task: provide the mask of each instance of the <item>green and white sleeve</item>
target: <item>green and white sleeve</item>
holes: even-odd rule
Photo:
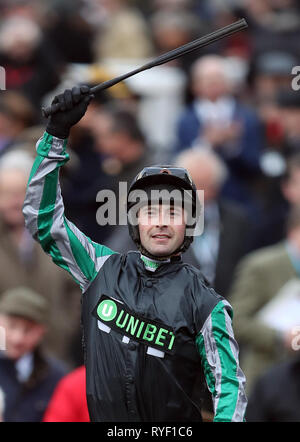
[[[93,280],[108,257],[115,253],[107,247],[96,243],[86,236],[64,216],[64,207],[59,180],[59,168],[67,162],[70,156],[66,153],[67,140],[59,139],[45,132],[37,144],[37,155],[30,174],[23,210],[26,226],[32,235],[41,245],[45,252],[51,256],[54,263],[68,271],[84,292]]]
[[[245,377],[239,365],[238,350],[238,346],[233,334],[232,323],[232,309],[230,305],[227,301],[221,300],[214,308],[202,327],[201,331],[197,334],[196,343],[201,358],[208,387],[212,395],[214,407],[214,422],[240,422],[244,420],[247,403],[247,399],[245,393]]]

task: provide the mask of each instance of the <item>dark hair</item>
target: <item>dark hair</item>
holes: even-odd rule
[[[145,137],[138,123],[135,115],[127,110],[107,106],[103,111],[108,114],[112,119],[112,131],[114,132],[127,134],[131,139],[145,143]]]

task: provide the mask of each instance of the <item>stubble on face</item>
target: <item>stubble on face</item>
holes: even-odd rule
[[[140,238],[142,246],[151,254],[158,257],[169,256],[183,243],[185,234],[185,225],[184,212],[182,208],[177,206],[162,205],[158,205],[145,206],[140,209],[138,217]]]

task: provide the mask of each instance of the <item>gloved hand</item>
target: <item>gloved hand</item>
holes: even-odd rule
[[[91,100],[95,96],[90,91],[89,87],[85,85],[72,88],[72,90],[66,89],[63,94],[56,95],[51,104],[61,103],[61,110],[50,116],[46,129],[47,132],[52,135],[62,139],[68,138],[71,127],[77,123],[84,115]]]

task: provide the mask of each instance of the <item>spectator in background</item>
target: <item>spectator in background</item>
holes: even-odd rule
[[[177,143],[176,153],[193,146],[205,146],[215,151],[226,163],[229,171],[229,175],[222,192],[229,199],[236,201],[250,209],[255,206],[252,193],[253,182],[260,172],[259,165],[259,159],[263,144],[261,125],[254,111],[246,107],[232,95],[232,88],[227,72],[228,67],[224,58],[214,55],[209,55],[199,59],[192,67],[192,90],[194,97],[193,102],[185,109],[178,122],[177,133],[178,138]]]
[[[50,358],[43,353],[42,346],[42,341],[47,329],[48,315],[47,301],[40,295],[24,287],[18,287],[2,294],[0,302],[0,326],[5,329],[6,339],[6,349],[0,356],[0,386],[5,394],[4,422],[41,422],[44,413],[57,382],[66,374],[66,370],[59,360]]]
[[[87,406],[86,395],[86,373],[85,366],[80,366],[60,380],[55,389],[43,418],[43,422],[89,422],[90,420]]]
[[[270,192],[265,195],[266,206],[265,215],[260,221],[260,223],[253,236],[251,246],[252,250],[274,244],[285,239],[286,231],[286,225],[289,212],[293,207],[300,207],[300,152],[291,155],[283,161],[284,170],[277,179],[269,182]]]
[[[266,104],[274,102],[279,89],[288,89],[291,85],[291,76],[292,68],[297,65],[298,60],[292,53],[273,50],[260,55],[257,59],[254,60],[251,74],[255,99],[258,104],[266,102]]]
[[[300,200],[297,189],[300,182],[297,177],[297,170],[299,166],[299,158],[298,160],[300,137],[300,103],[298,91],[276,88],[276,84],[280,85],[291,81],[291,75],[287,76],[288,69],[291,69],[291,56],[287,54],[283,58],[283,54],[266,54],[265,66],[274,71],[286,73],[286,75],[278,75],[277,80],[269,78],[265,81],[270,82],[269,87],[265,89],[265,96],[256,91],[258,108],[264,124],[265,134],[265,148],[260,158],[261,176],[256,182],[255,189],[255,199],[258,207],[257,216],[257,222],[255,222],[255,231],[251,248],[255,249],[274,244],[285,237],[285,224],[289,206],[300,205]]]
[[[256,108],[263,124],[265,143],[264,149],[260,158],[260,163],[262,175],[256,188],[256,196],[265,210],[265,213],[274,220],[281,209],[276,203],[277,199],[281,206],[279,186],[280,177],[284,171],[285,166],[284,155],[284,131],[282,123],[282,115],[277,103],[278,99],[278,90],[285,89],[291,86],[291,73],[293,66],[297,65],[297,58],[290,53],[278,51],[275,49],[261,55],[253,62],[249,77],[251,85],[248,98]],[[268,245],[268,243],[262,244],[263,245]],[[259,224],[263,225],[263,221]]]
[[[252,57],[256,57],[274,49],[285,52],[290,52],[299,57],[300,18],[298,0],[245,0],[240,11],[242,16],[246,18],[249,24],[249,33],[251,41],[252,53]]]
[[[13,91],[5,91],[5,93],[1,93],[0,98],[0,157],[9,150],[22,134],[25,129],[33,125],[35,121],[35,111],[30,102],[24,95],[19,92]]]
[[[99,6],[104,17],[98,36],[96,35],[94,44],[95,52],[95,61],[100,61],[111,58],[122,59],[143,59],[152,55],[153,51],[151,35],[147,24],[139,10],[129,5],[128,0],[101,0]]]
[[[231,283],[234,269],[237,263],[246,252],[250,244],[250,233],[251,229],[245,211],[232,202],[228,202],[221,195],[221,190],[227,176],[227,169],[225,164],[213,151],[205,149],[187,149],[176,158],[176,164],[188,170],[198,190],[204,191],[204,231],[200,236],[196,236],[189,250],[183,256],[183,260],[201,269],[205,277],[218,293],[226,297]]]
[[[281,149],[284,156],[287,157],[294,153],[299,152],[300,148],[300,123],[299,125],[300,117],[300,100],[299,91],[295,91],[291,89],[283,89],[278,91],[277,97],[277,103],[280,117],[280,121],[283,131],[283,136],[282,145]]]
[[[108,174],[117,177],[119,181],[131,181],[134,177],[137,171],[144,167],[146,163],[150,160],[151,152],[147,148],[145,139],[137,121],[136,116],[129,112],[116,107],[112,108],[107,107],[98,113],[98,117],[94,121],[94,125],[91,130],[95,137],[97,150],[108,160],[103,160],[102,165],[103,170]]]
[[[291,349],[291,342],[293,337],[291,328],[281,329],[268,325],[261,317],[259,312],[264,307],[281,291],[287,288],[290,281],[300,281],[300,207],[295,207],[290,211],[287,227],[286,239],[278,244],[255,251],[243,258],[238,265],[231,289],[229,293],[229,299],[235,311],[234,328],[237,338],[242,348],[241,359],[241,365],[246,375],[248,392],[253,388],[254,383],[260,375],[274,364],[289,357]],[[288,321],[287,316],[281,319]]]
[[[50,43],[44,39],[42,30],[38,24],[31,19],[16,15],[8,18],[3,22],[0,28],[0,65],[5,68],[6,76],[6,88],[10,90],[21,90],[39,110],[42,98],[45,94],[53,89],[59,82],[59,77],[62,72],[62,64],[57,54]]]
[[[258,112],[264,126],[265,142],[265,147],[267,151],[276,151],[280,153],[283,135],[283,131],[280,112],[278,108],[277,101],[278,91],[284,89],[290,88],[292,79],[291,74],[292,68],[298,64],[297,59],[292,53],[279,51],[275,49],[264,53],[252,61],[249,74],[249,81],[251,85],[249,89],[250,95],[247,97],[252,104],[256,106]]]
[[[75,323],[77,324],[80,317],[80,298],[79,293],[73,281],[51,263],[35,241],[30,236],[25,228],[22,210],[28,178],[33,162],[32,158],[28,153],[21,151],[12,151],[1,157],[0,165],[0,293],[19,285],[23,285],[30,288],[44,296],[49,301],[49,332],[46,338],[47,348],[57,356],[72,364],[72,359],[68,347],[74,336]]]
[[[167,52],[187,43],[197,38],[204,33],[199,24],[199,20],[193,13],[186,11],[182,11],[179,13],[176,11],[159,11],[151,16],[151,25],[152,33],[156,49],[158,55]],[[167,63],[169,65],[181,68],[187,73],[188,73],[192,64],[199,55],[193,51],[191,53]]]
[[[47,40],[52,43],[61,60],[66,63],[92,63],[94,60],[93,48],[92,48],[95,35],[101,26],[101,16],[97,13],[99,1],[71,0],[55,1],[57,0],[46,0],[47,8],[47,12],[43,27]]]
[[[300,422],[300,356],[299,349],[295,356],[287,361],[275,365],[268,370],[264,375],[260,377],[254,385],[252,392],[249,398],[246,414],[246,421],[251,422]]]
[[[50,3],[53,0],[1,0],[0,3],[1,20],[5,20],[13,16],[20,16],[31,19],[35,22],[40,23],[44,22],[47,10],[46,5]]]

